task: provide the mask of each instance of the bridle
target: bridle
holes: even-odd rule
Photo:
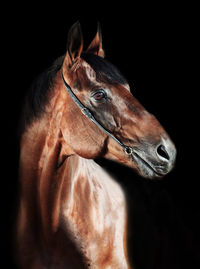
[[[133,153],[133,148],[125,145],[121,142],[113,135],[108,131],[97,121],[88,108],[84,106],[74,93],[71,88],[67,83],[63,75],[62,69],[61,68],[61,73],[62,79],[67,91],[73,100],[80,109],[82,113],[94,123],[100,129],[114,140],[123,148],[124,152],[128,155],[132,155]]]

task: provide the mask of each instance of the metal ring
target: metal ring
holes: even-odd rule
[[[131,155],[133,153],[133,149],[130,147],[126,146],[124,150],[127,155]]]

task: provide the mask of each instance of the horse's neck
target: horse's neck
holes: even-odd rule
[[[68,193],[63,200],[62,209],[62,217],[65,228],[69,230],[73,239],[81,249],[85,249],[87,258],[101,264],[101,257],[105,257],[108,253],[116,260],[121,259],[122,265],[125,260],[125,244],[126,216],[126,206],[123,192],[118,184],[97,164],[93,160],[89,160],[76,156],[71,156],[67,161],[69,182],[68,186],[69,190]],[[127,268],[124,264],[121,268]]]
[[[94,207],[98,205],[104,207],[103,203],[108,200],[117,204],[115,205],[118,206],[122,203],[122,199],[123,193],[121,188],[117,182],[101,167],[95,162],[95,161],[83,158],[77,155],[73,155],[67,160],[68,164],[68,172],[70,172],[70,183],[72,187],[71,191],[71,195],[75,197],[77,193],[83,195],[83,199],[91,199],[91,203]],[[69,199],[67,203],[68,204],[67,208],[70,209],[70,203],[74,203]]]
[[[30,129],[22,138],[21,157],[22,202],[22,207],[19,228],[19,230],[23,230],[28,220],[31,224],[38,226],[47,245],[51,245],[53,234],[60,229],[67,230],[67,234],[71,234],[72,239],[79,249],[84,249],[86,253],[84,255],[92,261],[98,264],[103,264],[102,258],[110,254],[112,259],[120,264],[124,264],[121,268],[127,268],[124,263],[126,253],[125,249],[126,211],[125,201],[123,192],[118,184],[97,164],[92,160],[84,159],[76,155],[70,156],[66,156],[64,163],[65,152],[62,148],[61,144],[62,137],[58,128],[50,123],[43,126],[44,121],[41,123],[35,123]],[[46,123],[50,121],[46,118]]]
[[[123,198],[123,193],[121,188],[115,180],[104,170],[97,163],[92,160],[85,159],[76,155],[70,157],[67,162],[68,162],[68,174],[70,174],[70,183],[71,187],[70,192],[70,196],[66,198],[66,210],[72,211],[75,203],[77,202],[76,199],[81,199],[85,200],[89,202],[88,207],[91,207],[99,209],[99,215],[105,207],[113,206],[112,207],[116,206],[116,209],[120,207],[124,201]],[[96,224],[96,219],[94,219]],[[79,196],[78,198],[77,193]],[[110,204],[103,204],[108,203]]]
[[[49,231],[56,228],[58,224],[58,214],[57,201],[61,185],[62,177],[58,177],[62,170],[61,168],[59,171],[59,166],[66,157],[65,151],[62,146],[62,137],[59,129],[56,125],[59,123],[53,119],[49,119],[49,116],[44,114],[42,118],[36,121],[27,128],[26,132],[22,135],[21,142],[20,165],[20,175],[22,190],[22,200],[21,204],[23,209],[24,218],[30,219],[26,214],[31,214],[35,221],[39,219],[42,223],[38,224],[43,226],[44,230]]]
[[[67,202],[65,204],[70,211],[74,207],[73,203],[77,202],[77,193],[82,201],[86,199],[91,198],[90,204],[87,206],[94,206],[100,215],[105,205],[108,209],[108,202],[113,206],[115,202],[117,206],[122,202],[123,193],[119,185],[97,164],[92,160],[88,160],[75,155],[67,158],[66,146],[62,147],[63,143],[59,128],[56,128],[55,121],[51,123],[48,118],[42,120],[34,123],[22,137],[21,148],[21,160],[20,158],[22,188],[23,194],[26,198],[32,202],[35,198],[39,200],[37,204],[41,206],[43,213],[54,212],[57,214],[58,210],[50,208],[47,211],[47,207],[48,202],[51,198],[51,205],[56,207],[57,209],[59,196],[62,195],[62,200]],[[67,184],[66,189],[61,189],[62,184]],[[59,221],[58,218],[52,218],[55,220]],[[69,200],[67,195],[71,195]],[[63,162],[66,158],[67,159],[64,163]],[[46,219],[44,215],[44,220]]]

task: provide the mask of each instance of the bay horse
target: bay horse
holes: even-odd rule
[[[71,28],[68,34],[66,54],[58,59],[51,68],[44,72],[33,84],[27,96],[24,109],[23,130],[21,137],[20,164],[20,179],[21,185],[20,202],[17,226],[18,253],[20,268],[28,269],[71,269],[86,268],[101,269],[105,268],[122,269],[130,268],[127,250],[127,215],[125,194],[120,185],[98,164],[94,160],[100,156],[125,165],[135,170],[142,176],[149,179],[160,178],[170,172],[174,165],[176,153],[175,146],[164,129],[153,115],[146,111],[142,105],[131,95],[129,84],[116,67],[104,59],[104,54],[101,31],[99,26],[95,37],[87,49],[83,52],[83,41],[80,23],[75,23]]]

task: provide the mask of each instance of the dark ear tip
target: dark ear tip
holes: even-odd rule
[[[67,61],[69,62],[68,65],[71,66],[76,58],[79,57],[80,57],[83,47],[83,39],[80,22],[78,21],[71,26],[71,27],[68,33],[67,44],[67,49],[68,55],[70,59],[71,62]]]
[[[97,21],[97,31],[101,36],[101,25],[99,21]]]
[[[74,23],[69,30],[68,34],[67,43],[67,50],[69,47],[70,42],[71,44],[72,39],[76,39],[78,37],[82,40],[83,38],[81,29],[81,25],[79,21],[78,21]]]
[[[70,32],[74,32],[72,31],[77,30],[81,32],[81,25],[79,21],[76,21],[71,27],[69,31]]]
[[[79,20],[75,22],[72,26],[73,28],[73,26],[76,27],[80,27],[81,25],[79,21]]]

